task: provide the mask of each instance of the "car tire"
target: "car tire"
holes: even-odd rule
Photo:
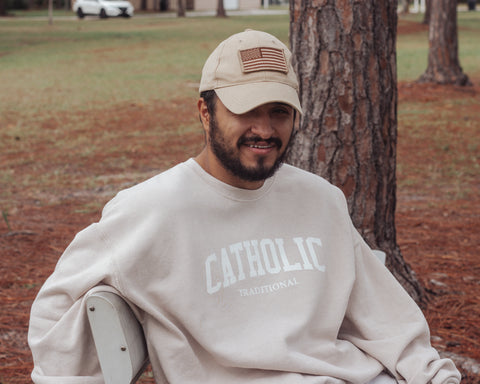
[[[100,18],[105,19],[108,17],[108,16],[104,8],[103,7],[100,11],[100,15],[99,13]]]
[[[85,15],[80,7],[79,9],[78,7],[76,14],[77,12],[77,16],[79,19],[83,19],[85,16]]]

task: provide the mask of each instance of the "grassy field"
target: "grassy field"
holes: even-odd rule
[[[252,17],[231,17],[225,20],[207,17],[185,19],[149,17],[135,17],[131,19],[114,19],[56,20],[51,27],[44,18],[11,18],[0,20],[0,141],[0,202],[3,210],[11,211],[16,204],[13,184],[28,189],[44,190],[71,183],[75,173],[65,167],[65,163],[81,167],[107,145],[110,156],[116,148],[108,145],[121,135],[120,131],[112,128],[119,123],[117,118],[108,119],[108,112],[133,103],[148,110],[185,100],[195,103],[203,62],[218,42],[233,33],[248,28],[264,29],[287,41],[288,16]],[[156,141],[168,128],[171,134],[188,131],[193,126],[198,127],[195,115],[167,128],[164,116],[159,116],[149,125],[150,139]],[[63,164],[53,164],[43,151],[46,147],[65,155]],[[127,155],[115,159],[118,169],[126,169],[131,161]],[[98,182],[93,174],[83,185]],[[18,167],[22,169],[30,167],[30,174],[19,172]],[[175,105],[165,109],[174,115]],[[104,123],[108,126],[98,130]]]
[[[72,154],[67,163],[95,152],[95,143],[87,136],[80,134],[98,125],[102,111],[131,103],[149,108],[177,100],[195,100],[202,67],[205,59],[218,42],[231,34],[248,28],[261,29],[274,34],[288,44],[289,15],[235,16],[224,19],[210,17],[182,18],[164,18],[143,16],[130,19],[115,19],[101,20],[94,18],[82,20],[58,18],[51,27],[45,18],[15,17],[0,20],[0,157],[10,158],[9,166],[33,164],[35,168],[42,159],[33,160],[34,144],[44,140],[45,127],[55,125],[55,129],[48,131],[52,147]],[[398,81],[413,81],[426,69],[428,42],[427,32],[425,28],[414,33],[398,34]],[[478,39],[480,31],[480,13],[459,12],[460,61],[466,73],[480,78]],[[399,117],[414,125],[412,130],[421,129],[426,120],[418,117],[430,113],[407,100],[399,106]],[[12,191],[7,187],[13,180],[12,169],[4,166],[3,160],[0,164],[0,198],[7,206],[12,203]],[[28,177],[21,180],[22,185],[30,186],[34,183],[46,186],[68,171],[46,167],[37,178]],[[197,126],[196,116],[192,117],[178,126],[178,130],[185,132]],[[419,14],[400,19],[400,24],[417,25],[422,20]],[[101,132],[103,141],[114,141],[116,132],[112,130],[105,130]],[[151,128],[161,135],[166,128],[160,120]],[[467,153],[476,152],[477,144],[473,143]],[[450,138],[445,134],[443,146],[448,145]],[[466,170],[460,170],[457,175],[469,174]],[[20,153],[19,143],[11,144],[22,138]],[[128,157],[123,157],[123,162],[128,163]]]
[[[213,47],[224,37],[247,28],[263,29],[288,42],[288,15],[280,16],[231,17],[225,20],[210,18],[166,19],[150,17],[139,17],[128,20],[121,19],[97,20],[58,20],[50,27],[44,19],[19,18],[0,21],[0,83],[2,87],[0,94],[0,114],[10,111],[16,111],[27,117],[36,115],[38,110],[50,111],[94,108],[129,100],[144,102],[174,97],[195,95],[201,68],[205,59]],[[399,35],[398,40],[398,80],[414,80],[426,69],[428,38],[426,31],[415,34]],[[480,53],[478,42],[480,13],[459,13],[461,64],[466,72],[479,71]],[[411,20],[420,19],[414,15]]]
[[[0,51],[3,57],[0,66],[0,80],[2,84],[0,103],[2,110],[18,110],[25,111],[48,108],[54,110],[103,107],[109,104],[130,100],[144,102],[180,96],[194,95],[204,60],[219,41],[234,32],[249,28],[262,28],[286,40],[288,31],[288,16],[275,17],[232,17],[225,21],[211,18],[168,19],[139,17],[128,20],[121,19],[72,21],[56,21],[51,28],[44,21],[27,19],[0,23]]]

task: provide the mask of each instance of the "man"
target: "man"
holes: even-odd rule
[[[248,30],[223,41],[205,62],[200,87],[199,113],[206,137],[206,146],[198,156],[130,189],[121,192],[104,207],[101,220],[79,233],[61,258],[54,272],[41,289],[32,308],[29,338],[35,365],[32,376],[35,383],[103,383],[86,319],[84,296],[94,286],[107,285],[131,302],[145,331],[151,363],[157,383],[285,384],[304,383],[367,383],[373,381],[420,383],[459,383],[460,375],[450,360],[440,358],[430,345],[428,327],[419,309],[369,249],[352,225],[343,194],[322,178],[281,163],[292,133],[296,113],[301,113],[297,80],[291,65],[291,54],[285,45],[269,34]]]

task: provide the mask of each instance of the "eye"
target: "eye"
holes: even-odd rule
[[[272,117],[275,117],[285,119],[289,119],[293,112],[292,113],[292,108],[287,106],[279,106],[272,109]]]
[[[282,115],[288,116],[292,114],[292,108],[286,105],[278,105],[272,108],[272,112],[273,114],[281,116]]]

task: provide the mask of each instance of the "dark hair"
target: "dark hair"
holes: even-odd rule
[[[217,99],[217,96],[214,90],[206,90],[208,91],[203,91],[200,93],[200,97],[203,98],[206,104],[208,112],[211,118],[214,118]]]

